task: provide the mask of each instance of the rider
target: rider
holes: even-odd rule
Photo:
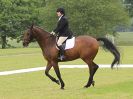
[[[69,24],[68,20],[65,16],[65,10],[62,8],[58,8],[56,12],[58,17],[59,17],[57,25],[57,27],[50,33],[54,35],[57,34],[58,34],[57,47],[58,45],[60,55],[59,59],[62,60],[65,58],[64,55],[64,51],[65,53],[63,46],[62,45],[64,41],[68,38],[72,37],[72,33],[69,28]]]

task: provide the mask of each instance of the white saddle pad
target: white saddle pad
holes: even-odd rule
[[[65,50],[68,49],[70,49],[74,47],[75,43],[75,37],[70,38],[72,39],[67,39],[66,43]]]
[[[75,37],[70,38],[72,39],[67,39],[66,41],[65,50],[73,48],[75,44]],[[59,51],[59,48],[57,46],[56,47]]]

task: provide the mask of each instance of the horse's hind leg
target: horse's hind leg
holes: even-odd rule
[[[99,67],[99,66],[92,61],[87,61],[89,60],[85,61],[88,65],[89,69],[89,73],[90,73],[89,79],[87,83],[84,87],[88,88],[89,87],[92,85],[94,86],[94,82],[95,83],[93,79],[93,77],[95,73]]]

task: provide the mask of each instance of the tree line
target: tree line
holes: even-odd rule
[[[57,20],[56,11],[57,8],[62,7],[66,10],[66,15],[68,18],[70,25],[71,30],[73,31],[76,36],[79,35],[90,35],[96,37],[103,36],[108,33],[109,34],[115,34],[115,29],[119,26],[128,26],[130,22],[129,23],[130,19],[128,13],[128,12],[123,5],[123,4],[122,0],[72,0],[0,0],[0,42],[2,46],[2,48],[6,48],[7,42],[6,38],[9,37],[13,39],[18,39],[18,42],[19,41],[21,37],[24,30],[25,30],[33,23],[36,25],[41,27],[50,32],[51,31],[56,27]]]

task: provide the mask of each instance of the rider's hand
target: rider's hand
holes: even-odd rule
[[[55,32],[52,31],[50,34],[55,35]]]

